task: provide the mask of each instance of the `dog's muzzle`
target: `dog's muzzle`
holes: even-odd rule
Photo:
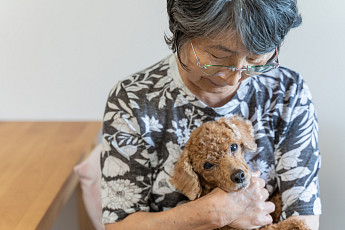
[[[230,177],[233,182],[238,183],[243,183],[246,178],[246,175],[244,171],[240,169],[239,169],[235,171]]]

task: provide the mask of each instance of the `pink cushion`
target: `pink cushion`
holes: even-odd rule
[[[102,222],[102,211],[100,191],[101,185],[101,175],[100,160],[100,156],[102,149],[102,144],[98,144],[92,151],[88,158],[79,164],[74,167],[74,170],[79,177],[80,182],[82,191],[82,196],[85,207],[88,214],[94,226],[98,230],[104,230],[105,228]]]

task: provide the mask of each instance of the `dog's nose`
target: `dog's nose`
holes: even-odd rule
[[[230,176],[232,181],[236,183],[242,183],[245,179],[246,176],[244,171],[240,169],[236,171]]]

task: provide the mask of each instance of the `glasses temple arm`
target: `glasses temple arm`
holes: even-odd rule
[[[200,63],[200,59],[198,58],[194,49],[194,47],[192,43],[193,42],[190,42],[191,44],[192,49],[195,56],[197,62],[197,66],[201,68],[205,68],[203,67],[202,67]]]

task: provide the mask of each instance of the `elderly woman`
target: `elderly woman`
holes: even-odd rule
[[[102,191],[103,221],[106,225],[106,229],[214,229],[227,225],[237,228],[251,229],[272,223],[272,219],[269,214],[275,209],[274,204],[265,201],[277,188],[282,192],[283,206],[281,219],[294,218],[304,219],[312,229],[318,229],[321,204],[319,195],[318,176],[320,165],[320,156],[318,148],[318,128],[313,102],[307,85],[299,74],[285,67],[279,66],[278,55],[280,46],[289,30],[301,24],[301,18],[294,0],[167,0],[167,6],[171,36],[165,38],[174,53],[148,68],[122,80],[111,90],[104,115],[103,140],[103,148],[101,160],[102,172]],[[228,193],[218,188],[206,196],[189,202],[187,198],[175,189],[169,182],[173,167],[186,143],[192,130],[204,122],[240,114],[253,122],[257,151],[253,153],[246,153],[246,159],[254,172],[249,189]]]

